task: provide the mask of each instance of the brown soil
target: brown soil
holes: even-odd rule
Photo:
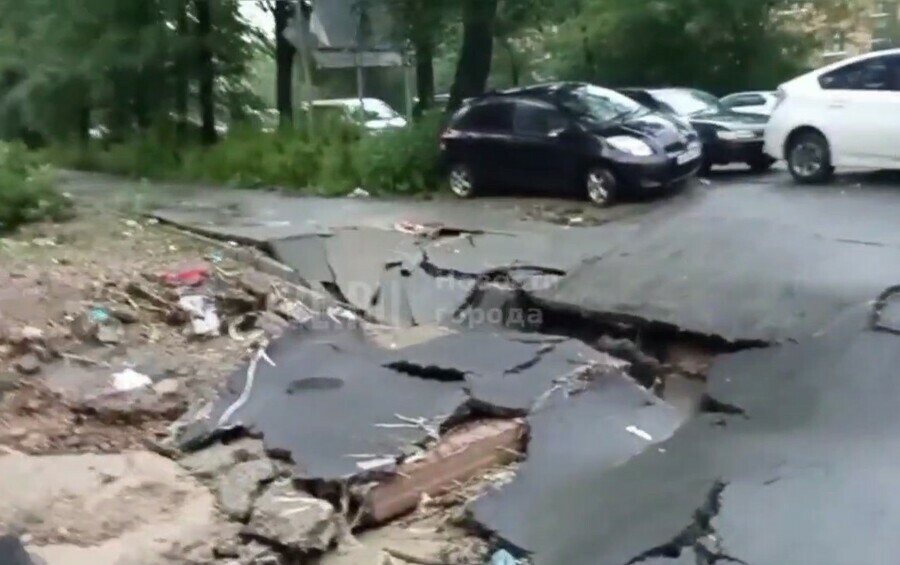
[[[246,355],[251,343],[226,336],[200,339],[189,335],[187,324],[170,322],[179,294],[207,294],[236,285],[235,278],[245,267],[221,258],[217,247],[145,219],[134,219],[90,209],[69,223],[33,225],[9,239],[0,239],[0,445],[33,454],[80,452],[113,452],[155,442],[167,434],[167,425],[181,415],[192,401],[210,394]],[[126,323],[114,322],[115,343],[101,344],[77,328],[94,307],[110,313],[120,310],[136,318]],[[156,380],[170,380],[163,394],[150,390],[116,395],[109,385],[112,374],[130,366]],[[209,285],[193,289],[175,289],[161,281],[162,275],[204,265],[211,273]],[[161,305],[128,291],[135,283],[165,301]],[[25,375],[27,363],[37,364],[34,376]]]

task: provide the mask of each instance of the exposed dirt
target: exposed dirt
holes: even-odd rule
[[[274,332],[255,312],[265,310],[289,317],[279,305],[281,283],[223,257],[218,247],[145,219],[130,218],[92,208],[67,224],[30,226],[12,238],[0,240],[0,457],[18,474],[22,495],[0,497],[8,501],[0,515],[0,530],[21,532],[28,546],[51,563],[93,562],[180,563],[196,552],[191,537],[179,538],[185,511],[192,503],[184,497],[193,485],[174,475],[164,481],[142,477],[128,459],[98,459],[125,452],[157,448],[170,433],[172,423],[201,399],[209,398],[261,338]],[[472,563],[484,557],[484,543],[459,526],[463,506],[475,487],[438,501],[425,501],[417,513],[394,524],[349,538],[341,551],[325,558],[325,563],[382,563],[385,554],[396,563],[406,563],[402,555],[428,557],[448,563]],[[178,298],[193,293],[213,298],[225,327],[222,336],[202,338],[192,335],[190,320],[178,319]],[[150,386],[117,392],[111,377],[126,368],[150,378]],[[164,274],[190,271],[199,266],[209,273],[200,286],[167,283]],[[209,491],[202,491],[204,520],[209,520]],[[55,494],[45,488],[48,479],[62,489]],[[126,542],[146,532],[147,543]],[[209,560],[210,539],[199,546]],[[52,478],[54,472],[68,473],[66,480]],[[95,519],[83,520],[85,508]]]
[[[167,425],[179,416],[194,399],[208,394],[240,362],[252,344],[252,338],[215,337],[199,338],[191,335],[190,324],[176,306],[180,295],[233,292],[245,267],[222,258],[216,247],[147,220],[124,218],[112,212],[85,211],[75,220],[64,224],[32,226],[11,238],[0,240],[0,445],[29,453],[108,452],[145,445],[167,435]],[[121,394],[111,387],[111,375],[129,368],[150,378],[154,387]],[[164,274],[188,271],[200,266],[210,273],[204,286],[179,288],[163,281]],[[253,296],[234,291],[238,308],[253,309]]]
[[[204,546],[210,556],[219,533],[226,530],[215,508],[212,495],[171,461],[148,452],[130,452],[117,455],[71,455],[38,457],[15,454],[0,458],[0,531],[23,532],[22,538],[34,554],[43,557],[49,565],[62,565],[130,563],[139,565],[186,562],[188,560],[160,558],[166,552],[174,552],[183,558],[188,546]]]

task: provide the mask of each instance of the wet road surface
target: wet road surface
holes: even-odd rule
[[[828,187],[797,187],[778,172],[758,178],[729,172],[670,199],[594,212],[574,202],[510,199],[402,203],[359,200],[288,199],[274,194],[201,191],[186,202],[170,201],[157,212],[165,220],[205,232],[263,244],[307,280],[342,296],[361,312],[396,326],[454,325],[454,329],[492,331],[520,320],[525,330],[534,325],[514,308],[535,307],[538,314],[560,311],[644,324],[754,348],[719,355],[708,373],[708,393],[723,410],[707,410],[685,423],[677,411],[628,379],[600,379],[573,396],[556,397],[528,415],[532,438],[527,459],[514,482],[480,500],[472,510],[475,521],[536,564],[611,565],[739,562],[754,565],[895,564],[900,548],[889,529],[900,512],[900,460],[895,439],[900,431],[900,380],[896,379],[900,339],[892,330],[893,304],[884,303],[884,328],[873,326],[875,300],[900,281],[900,184],[893,175],[847,176]],[[466,372],[497,364],[474,340]],[[441,224],[453,230],[405,233],[402,222]],[[482,316],[472,327],[459,327],[460,308]],[[443,403],[447,383],[422,389]],[[522,359],[501,360],[500,369],[510,370]],[[440,361],[440,369],[453,368],[455,356]],[[503,404],[503,391],[492,396],[491,404]]]

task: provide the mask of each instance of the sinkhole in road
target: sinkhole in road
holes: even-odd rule
[[[492,322],[503,327],[546,335],[563,336],[579,340],[598,350],[630,363],[628,373],[632,378],[689,417],[700,413],[743,414],[741,409],[715,399],[707,393],[706,375],[716,357],[745,350],[769,347],[769,342],[752,340],[729,341],[720,336],[691,332],[670,324],[617,313],[592,311],[568,304],[553,303],[539,299],[515,281],[490,281],[479,285],[457,314],[457,321],[464,327],[476,326],[475,320],[481,321],[490,318],[484,311],[495,312]]]

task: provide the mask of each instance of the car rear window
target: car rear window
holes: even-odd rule
[[[819,76],[819,85],[826,90],[872,90],[876,91],[889,90],[896,90],[898,86],[897,81],[898,77],[893,65],[894,61],[888,57],[877,57],[849,64]]]
[[[457,116],[454,127],[467,131],[496,132],[511,131],[513,119],[513,105],[506,101],[495,101],[482,103],[470,106],[462,111]]]

